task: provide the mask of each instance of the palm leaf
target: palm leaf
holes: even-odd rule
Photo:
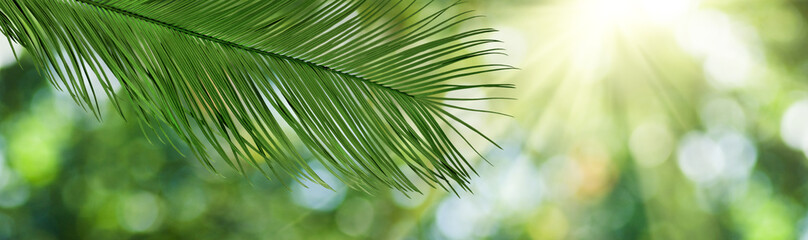
[[[425,12],[426,6],[404,1],[394,3],[386,1],[238,0],[174,1],[164,0],[0,0],[1,31],[26,48],[36,60],[43,72],[57,87],[69,92],[76,102],[100,117],[96,93],[100,87],[123,116],[122,102],[135,107],[134,115],[160,136],[161,141],[170,141],[164,129],[170,129],[189,145],[195,157],[212,170],[211,154],[219,154],[229,165],[244,173],[243,163],[252,165],[269,177],[307,179],[327,187],[292,142],[302,141],[307,150],[330,171],[351,187],[368,190],[382,184],[404,191],[420,191],[403,170],[410,171],[428,183],[454,190],[453,184],[466,189],[472,170],[467,158],[450,139],[449,134],[460,134],[459,125],[479,134],[477,130],[445,109],[462,107],[440,102],[444,93],[472,88],[510,88],[508,84],[453,85],[450,80],[465,76],[511,68],[496,64],[468,65],[469,59],[501,52],[486,45],[497,41],[479,37],[494,29],[476,29],[455,34],[446,34],[447,30],[473,17],[467,12],[450,15],[451,6],[432,13]],[[115,80],[123,87],[119,93],[114,90]],[[93,74],[99,78],[98,82],[89,81]]]

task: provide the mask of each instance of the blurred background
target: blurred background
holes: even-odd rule
[[[466,80],[516,83],[517,90],[467,93],[515,97],[519,100],[483,102],[474,106],[512,114],[515,118],[473,113],[457,113],[496,139],[503,149],[492,148],[482,140],[475,143],[491,163],[479,160],[471,192],[458,197],[441,189],[428,189],[422,196],[386,191],[373,195],[352,190],[325,175],[335,192],[315,185],[293,185],[289,189],[254,172],[244,178],[222,164],[218,175],[207,170],[194,159],[179,154],[189,149],[151,141],[136,122],[126,122],[107,104],[102,123],[40,77],[32,62],[21,48],[0,44],[0,239],[434,239],[808,239],[808,25],[808,2],[793,0],[471,0],[452,11],[472,9],[486,16],[463,27],[492,27],[501,30],[492,37],[503,40],[509,56],[487,58],[482,61],[511,64],[522,70],[479,76]],[[436,1],[434,9],[448,5],[453,1]]]

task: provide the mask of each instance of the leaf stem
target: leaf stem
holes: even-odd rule
[[[267,51],[253,47],[247,46],[230,41],[225,40],[214,37],[187,29],[177,25],[165,22],[142,15],[123,9],[108,5],[99,3],[92,0],[74,0],[74,1],[103,9],[109,11],[142,20],[202,39],[210,41],[234,48],[282,59],[298,62],[313,66],[342,75],[357,79],[383,88],[396,93],[418,100],[420,100],[419,96],[412,95],[402,91],[373,81],[369,79],[346,72],[341,71],[302,59]]]

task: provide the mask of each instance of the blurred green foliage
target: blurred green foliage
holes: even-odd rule
[[[808,4],[800,1],[772,0],[698,0],[684,1],[618,0],[539,1],[517,0],[490,1],[476,0],[462,6],[489,16],[473,23],[501,29],[495,37],[504,40],[510,56],[489,61],[505,61],[523,70],[480,77],[486,80],[516,83],[520,89],[508,93],[519,100],[487,103],[477,106],[514,114],[514,119],[478,114],[462,115],[471,123],[483,126],[505,149],[484,151],[492,166],[478,160],[479,175],[472,184],[473,192],[458,197],[437,189],[408,197],[397,191],[384,191],[374,195],[352,191],[330,178],[336,191],[293,183],[288,189],[276,181],[267,181],[259,172],[241,176],[222,164],[220,174],[210,172],[188,155],[183,145],[176,149],[143,132],[137,122],[127,122],[108,107],[101,123],[43,80],[23,53],[20,63],[3,65],[0,71],[0,239],[493,239],[808,239],[808,46]],[[0,58],[13,58],[9,52]]]

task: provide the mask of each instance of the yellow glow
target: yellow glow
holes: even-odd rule
[[[565,61],[567,77],[574,81],[576,85],[584,84],[590,85],[599,81],[614,68],[615,59],[622,59],[628,56],[625,51],[658,41],[659,33],[674,35],[678,27],[689,22],[689,16],[697,12],[698,0],[579,0],[545,7],[540,15],[552,20],[555,30],[542,37],[553,39],[550,43],[542,44],[543,48],[539,52],[556,52],[555,56],[566,57]]]
[[[702,71],[699,60],[683,51],[678,34],[706,9],[700,9],[700,0],[570,0],[566,1],[555,1],[540,6],[531,12],[531,25],[525,25],[534,48],[520,67],[542,69],[531,74],[532,80],[520,86],[531,96],[542,96],[535,98],[536,108],[542,110],[529,118],[532,123],[538,125],[535,129],[536,135],[557,138],[556,134],[562,134],[571,139],[578,137],[588,138],[601,134],[605,136],[622,133],[617,130],[615,124],[626,119],[609,118],[618,115],[631,117],[631,121],[646,122],[640,116],[656,114],[663,116],[674,113],[669,103],[677,100],[664,90],[688,89],[700,84]],[[535,137],[537,146],[545,146],[542,137]],[[575,125],[573,129],[561,133],[557,129]],[[675,73],[668,69],[676,69]]]
[[[642,8],[647,16],[652,20],[661,23],[672,23],[680,21],[688,15],[695,7],[697,2],[694,0],[642,0]]]
[[[583,23],[596,27],[609,27],[650,24],[673,24],[681,21],[685,19],[689,13],[696,9],[698,4],[697,0],[580,0],[580,8],[585,9],[584,13],[580,15],[583,19]]]
[[[626,23],[636,17],[636,7],[632,0],[593,0],[593,3],[586,3],[592,5],[588,10],[593,12],[589,16],[595,18],[590,20],[592,20],[599,23],[618,24]]]

